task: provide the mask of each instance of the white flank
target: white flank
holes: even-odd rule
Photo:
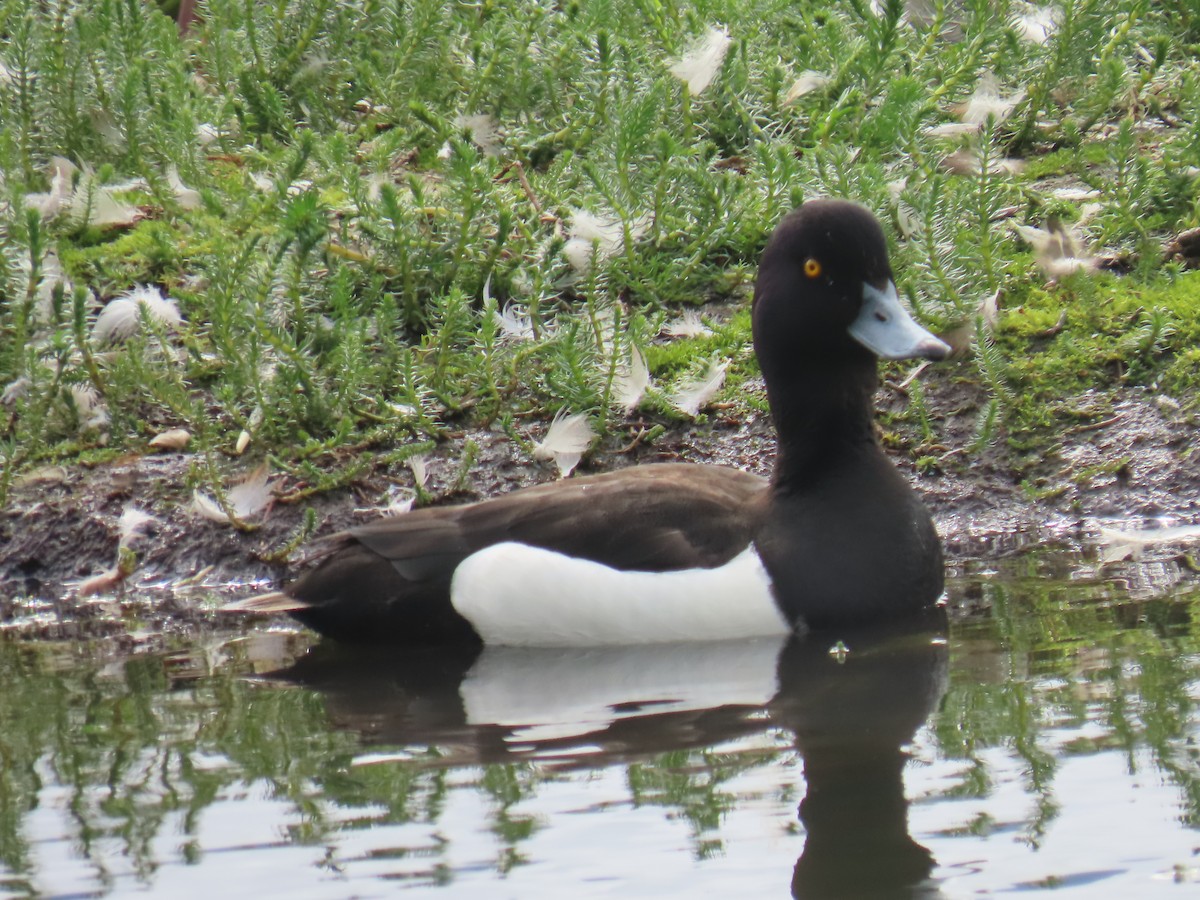
[[[136,332],[140,324],[140,311],[144,308],[149,317],[175,330],[183,321],[174,299],[165,297],[157,287],[140,285],[127,293],[110,301],[102,310],[93,327],[93,339],[99,343],[116,343],[126,340]]]
[[[679,318],[667,323],[663,330],[667,336],[678,338],[687,338],[711,335],[712,331],[702,320],[699,312],[695,310],[687,310]]]
[[[1097,190],[1088,188],[1082,188],[1065,187],[1055,189],[1051,192],[1051,196],[1059,200],[1070,202],[1082,202],[1098,200],[1101,196],[1101,192]]]
[[[631,350],[629,361],[616,372],[613,383],[613,402],[628,415],[637,407],[650,383],[649,371],[643,354],[634,346]]]
[[[586,414],[580,413],[564,416],[561,409],[553,419],[543,440],[534,442],[533,453],[535,459],[546,461],[553,460],[560,470],[560,477],[568,477],[580,461],[582,456],[596,436],[589,423]]]
[[[763,706],[778,693],[777,660],[783,637],[774,637],[698,644],[644,645],[629,647],[546,648],[486,647],[459,687],[469,725],[496,725],[519,728],[506,739],[515,742],[574,737],[598,731],[617,721],[646,715],[719,708],[723,706]]]
[[[267,464],[263,463],[247,476],[245,480],[228,491],[227,502],[239,520],[246,520],[254,518],[266,509],[272,498],[272,486],[269,479],[269,470]],[[230,519],[221,506],[212,498],[198,490],[194,490],[191,508],[194,513],[202,517],[221,523],[229,523]]]
[[[965,124],[982,125],[991,117],[997,123],[1006,119],[1024,98],[1027,92],[1023,89],[1007,97],[1001,97],[998,81],[993,73],[987,71],[980,78],[975,91],[968,100],[962,112],[962,118]]]
[[[451,587],[452,604],[473,626],[486,643],[511,646],[579,646],[624,645],[747,638],[788,634],[790,627],[774,603],[768,574],[752,546],[724,565],[713,569],[691,569],[669,573],[621,571],[601,564],[518,543],[508,542],[490,546],[468,557],[456,570]]]
[[[727,362],[717,362],[715,360],[710,362],[704,371],[697,377],[680,384],[670,398],[671,405],[690,416],[696,416],[703,407],[714,397],[724,384],[727,366]]]
[[[719,71],[731,42],[728,32],[722,27],[711,27],[704,36],[692,44],[681,57],[669,66],[670,72],[687,85],[689,91],[694,95],[698,95],[706,89]]]
[[[831,81],[831,77],[826,74],[809,70],[802,73],[788,90],[782,102],[783,106],[790,105],[803,96],[824,87]]]
[[[121,571],[119,566],[113,566],[78,583],[76,590],[78,596],[82,598],[101,593],[107,593],[122,584],[126,577]]]

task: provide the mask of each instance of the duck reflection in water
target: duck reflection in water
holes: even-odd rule
[[[436,746],[442,751],[436,764],[448,766],[536,761],[561,767],[591,768],[788,729],[804,762],[806,793],[798,811],[807,837],[790,885],[794,896],[804,898],[898,898],[937,895],[928,878],[934,864],[930,853],[909,836],[903,778],[907,747],[943,695],[947,665],[943,611],[931,610],[924,620],[886,629],[844,631],[801,638],[589,649],[465,648],[371,654],[323,643],[293,665],[266,677],[320,691],[334,726],[358,732],[371,745]]]

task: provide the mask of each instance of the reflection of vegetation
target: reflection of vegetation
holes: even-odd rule
[[[474,833],[491,843],[481,862],[500,876],[534,859],[532,839],[554,825],[536,803],[552,784],[586,780],[602,769],[623,765],[628,800],[588,807],[590,813],[651,806],[688,825],[695,860],[725,853],[725,821],[730,811],[750,801],[737,779],[745,772],[798,759],[779,723],[765,719],[759,737],[691,749],[655,750],[622,765],[599,753],[564,769],[517,757],[501,763],[468,744],[469,727],[457,724],[443,745],[415,743],[394,754],[375,735],[368,754],[358,733],[332,727],[329,699],[312,690],[247,683],[236,676],[247,666],[236,654],[218,675],[174,681],[169,660],[152,654],[98,662],[88,646],[36,649],[0,641],[0,881],[7,893],[35,893],[40,876],[35,841],[65,836],[28,833],[31,812],[50,807],[101,892],[129,876],[151,884],[169,834],[181,862],[204,864],[203,816],[210,807],[244,794],[265,795],[286,810],[279,820],[263,823],[289,842],[327,848],[323,865],[337,872],[355,859],[342,859],[341,836],[386,825],[420,825],[422,829],[367,851],[367,857],[432,883],[454,881],[464,837],[443,826],[453,800],[468,793],[482,799],[484,811]],[[1200,828],[1200,766],[1190,740],[1196,727],[1196,683],[1200,673],[1200,592],[1134,602],[1115,579],[1066,580],[1052,559],[1027,556],[1000,576],[961,576],[952,592],[980,596],[983,612],[960,618],[951,631],[950,687],[932,724],[940,755],[965,762],[942,796],[987,799],[1005,778],[999,760],[1015,762],[1031,805],[1020,822],[998,821],[993,811],[972,804],[967,818],[943,833],[968,835],[1012,828],[1036,846],[1060,812],[1055,778],[1068,757],[1117,751],[1133,776],[1150,768],[1179,788],[1181,823]],[[771,795],[771,802],[794,807],[803,791],[797,765],[794,794]]]
[[[952,633],[951,686],[934,726],[943,754],[971,761],[950,795],[983,797],[991,791],[992,777],[982,751],[991,747],[1006,747],[1022,761],[1026,789],[1035,799],[1035,808],[1026,826],[1027,839],[1035,845],[1059,810],[1054,795],[1054,777],[1062,755],[1094,753],[1117,747],[1125,752],[1131,773],[1138,771],[1137,749],[1146,747],[1158,769],[1180,787],[1186,824],[1200,825],[1200,769],[1188,744],[1195,726],[1195,702],[1188,692],[1198,675],[1200,592],[1135,603],[1117,587],[1120,582],[1046,577],[1045,560],[1033,554],[1013,564],[1016,577],[965,579],[956,589],[973,594],[981,591],[987,613],[957,622]],[[1076,730],[1089,722],[1104,732],[1060,741],[1055,733],[1061,729]]]
[[[722,853],[725,846],[713,834],[719,830],[723,817],[743,799],[726,785],[731,777],[779,756],[775,753],[753,752],[717,752],[709,751],[679,751],[663,754],[649,763],[630,765],[626,774],[634,805],[657,805],[676,810],[691,826],[696,859],[704,859]]]

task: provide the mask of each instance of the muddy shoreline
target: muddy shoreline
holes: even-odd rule
[[[303,559],[303,546],[285,565],[269,561],[301,527],[309,507],[317,515],[316,537],[380,516],[377,506],[391,486],[412,487],[412,474],[406,466],[374,469],[348,489],[273,504],[255,531],[245,532],[200,518],[189,510],[190,491],[185,488],[188,453],[130,455],[99,467],[45,468],[14,485],[7,508],[0,512],[0,629],[54,635],[68,622],[67,632],[91,633],[104,616],[88,612],[150,593],[157,599],[135,602],[138,626],[159,630],[185,626],[196,614],[206,618],[219,600],[286,582]],[[1158,520],[1182,525],[1200,522],[1200,469],[1192,458],[1200,445],[1200,427],[1175,403],[1140,390],[1126,390],[1111,404],[1106,418],[1076,429],[1034,462],[1019,465],[1003,440],[983,452],[969,453],[978,399],[967,387],[933,379],[925,399],[937,416],[941,445],[923,449],[926,471],[918,473],[910,452],[891,453],[897,464],[915,484],[935,516],[951,564],[1008,555],[1045,541],[1080,548],[1095,540],[1100,525],[1111,522],[1137,528]],[[765,413],[712,411],[703,424],[673,427],[650,443],[637,443],[636,434],[653,423],[636,421],[593,452],[579,469],[580,474],[635,464],[680,460],[737,467],[767,475],[773,455],[773,434]],[[427,489],[437,503],[468,502],[557,476],[553,465],[532,463],[506,435],[485,429],[453,430],[429,457]],[[115,565],[118,542],[118,519],[129,504],[154,515],[158,521],[133,546],[139,566],[123,586],[94,598],[80,597],[79,583]],[[479,445],[479,455],[462,490],[451,494],[465,441]],[[899,387],[885,384],[877,398],[879,408],[900,410],[905,402]],[[276,492],[284,496],[304,485],[277,475]],[[231,473],[250,465],[231,459]],[[890,436],[902,443],[913,437],[902,432]]]

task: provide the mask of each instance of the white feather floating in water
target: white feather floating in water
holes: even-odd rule
[[[698,95],[706,89],[720,70],[731,41],[730,35],[724,27],[710,27],[705,35],[690,45],[680,58],[669,65],[669,71],[687,85],[689,91],[694,95]]]
[[[627,416],[637,407],[650,383],[649,371],[644,357],[638,348],[632,347],[628,362],[616,371],[612,387],[612,400]]]
[[[690,416],[695,417],[699,412],[717,393],[724,383],[728,362],[712,360],[700,375],[679,385],[670,399],[671,405]]]
[[[226,499],[236,518],[243,521],[256,517],[266,509],[272,498],[273,486],[270,481],[268,464],[263,463],[250,473],[246,479],[229,490]],[[221,523],[231,523],[231,519],[223,507],[212,498],[197,489],[193,491],[192,512],[204,518]]]
[[[535,459],[554,462],[560,470],[560,477],[568,477],[579,462],[582,456],[596,436],[589,423],[586,414],[582,413],[567,415],[561,410],[555,416],[550,425],[543,440],[534,442],[533,453]]]
[[[1146,548],[1155,546],[1192,544],[1200,539],[1200,525],[1182,525],[1129,531],[1100,527],[1101,561],[1112,562],[1128,559],[1137,560]]]
[[[159,289],[153,286],[139,285],[132,290],[110,301],[102,310],[93,327],[93,339],[98,343],[120,343],[136,333],[140,325],[140,313],[143,307],[150,318],[172,329],[177,328],[183,321],[174,299],[165,297]]]

